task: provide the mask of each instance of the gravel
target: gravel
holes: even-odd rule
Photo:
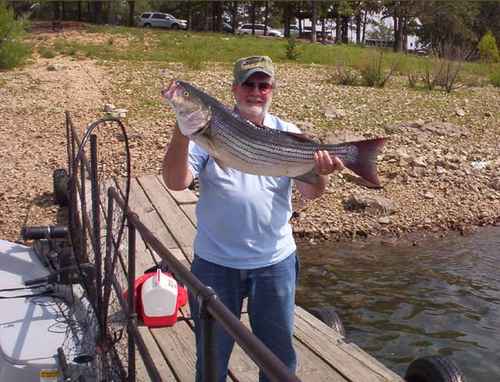
[[[442,235],[451,230],[468,233],[478,226],[500,224],[500,91],[492,87],[463,87],[450,94],[407,89],[403,78],[397,78],[383,89],[334,85],[328,80],[334,69],[315,65],[279,64],[278,69],[279,86],[271,111],[284,119],[294,122],[306,133],[326,143],[353,138],[389,136],[378,166],[384,189],[370,189],[359,185],[359,181],[347,170],[332,176],[326,194],[313,201],[303,201],[294,193],[295,214],[292,223],[297,237],[316,242],[320,239],[352,239],[387,236],[398,237],[427,234]],[[174,128],[174,116],[170,108],[162,104],[159,95],[160,88],[173,78],[181,78],[203,88],[226,104],[231,104],[231,69],[229,65],[211,64],[195,72],[180,64],[96,62],[85,58],[57,56],[51,59],[35,57],[32,63],[14,71],[0,73],[0,137],[3,144],[0,148],[0,239],[17,240],[22,224],[39,225],[65,221],[65,211],[54,206],[52,194],[52,171],[66,166],[66,140],[64,126],[64,110],[70,111],[75,124],[82,132],[86,125],[103,115],[106,103],[127,111],[124,120],[131,137],[133,175],[160,173],[162,155]],[[353,200],[369,200],[350,209]],[[66,38],[76,38],[85,32],[74,33]],[[373,205],[378,198],[382,206]]]

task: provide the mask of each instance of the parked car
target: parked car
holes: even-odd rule
[[[243,24],[238,28],[237,33],[239,34],[243,34],[248,35],[252,34],[252,24]],[[264,35],[264,30],[265,32],[266,28],[264,24],[256,24],[254,25],[255,31],[255,35]],[[268,36],[279,37],[283,37],[283,34],[278,30],[267,27],[267,34]]]
[[[177,19],[173,15],[165,13],[157,12],[145,12],[140,16],[138,25],[141,27],[156,27],[172,29],[187,29],[187,20]]]

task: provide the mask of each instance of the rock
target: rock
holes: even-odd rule
[[[424,198],[429,199],[434,199],[435,197],[435,195],[429,191],[428,191],[423,194]]]
[[[311,122],[303,121],[294,122],[296,123],[294,124],[302,131],[309,131],[314,129],[314,124]]]
[[[391,222],[391,220],[389,216],[383,216],[379,218],[378,221],[381,224],[390,224]]]
[[[418,157],[416,158],[412,158],[410,162],[413,166],[417,167],[421,167],[425,168],[427,167],[427,163],[425,158],[423,157]]]
[[[443,175],[447,173],[447,170],[442,167],[438,166],[436,168],[436,173],[439,175]]]
[[[104,113],[105,112],[109,112],[108,113],[113,111],[115,108],[116,107],[112,104],[105,104],[103,108]]]
[[[463,109],[459,108],[458,107],[455,111],[456,115],[461,117],[465,116],[465,111]]]
[[[342,109],[338,109],[333,106],[329,105],[328,105],[323,108],[323,112],[325,116],[326,117],[332,119],[340,119],[345,118],[346,114]]]
[[[397,210],[397,206],[394,202],[389,199],[379,196],[367,196],[351,194],[344,202],[345,209],[352,210],[364,210],[368,213],[372,215],[377,215],[381,214],[388,215],[393,213]]]
[[[500,191],[500,177],[498,177],[491,180],[490,185],[494,190],[499,191]]]
[[[56,64],[50,64],[47,66],[47,70],[50,71],[57,71],[61,69],[61,66]]]

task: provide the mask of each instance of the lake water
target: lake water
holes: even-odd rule
[[[460,367],[469,382],[485,382],[500,381],[500,228],[489,226],[470,236],[451,235],[444,239],[426,241],[418,246],[391,246],[375,243],[356,243],[350,244],[326,243],[316,246],[300,245],[301,269],[300,284],[297,291],[297,304],[305,308],[319,306],[334,306],[346,327],[348,340],[355,343],[402,376],[413,359],[427,355],[443,355],[451,357]]]

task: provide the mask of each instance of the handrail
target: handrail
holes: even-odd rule
[[[213,290],[205,285],[189,271],[141,221],[136,213],[129,208],[114,187],[109,187],[108,192],[108,197],[116,201],[126,216],[129,224],[135,228],[141,235],[144,241],[158,254],[178,280],[186,286],[196,298],[204,304],[204,308],[215,318],[226,331],[267,375],[270,380],[278,382],[300,382],[297,376],[291,373],[279,358],[273,353],[246,327],[235,317],[217,297]]]

